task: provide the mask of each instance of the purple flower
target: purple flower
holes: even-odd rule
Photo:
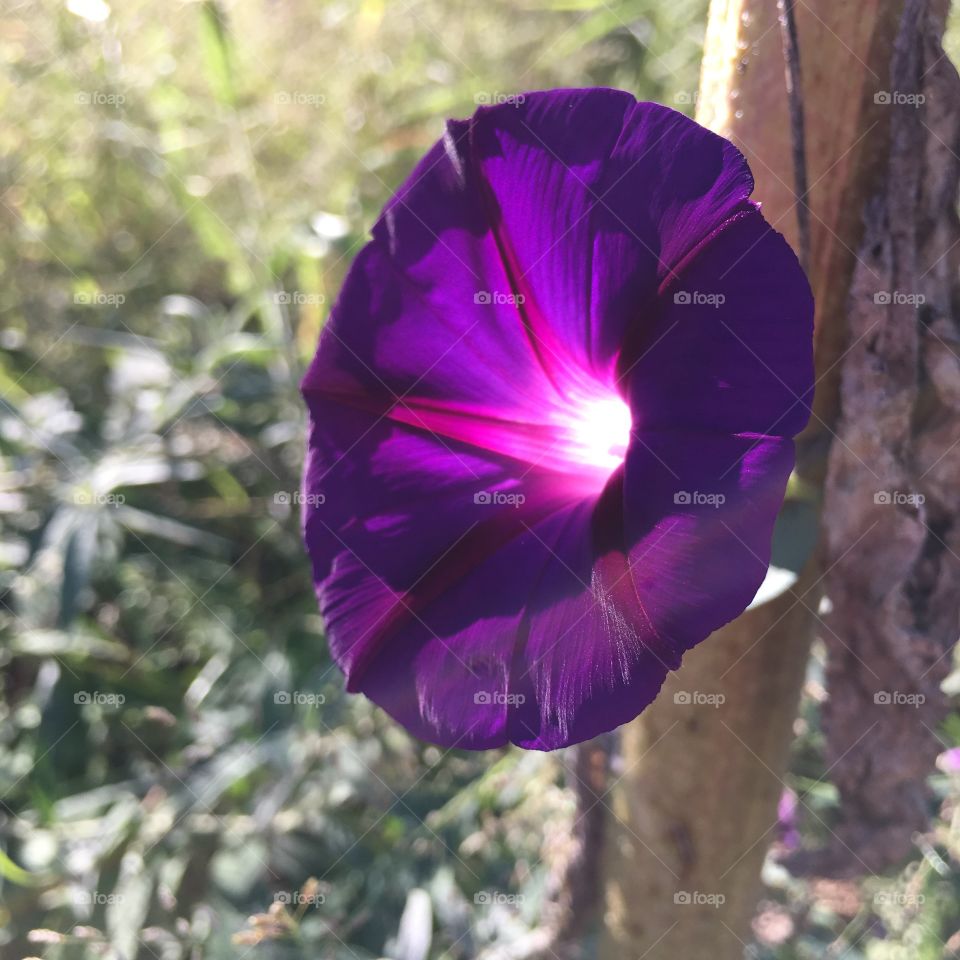
[[[801,842],[801,836],[798,828],[799,822],[798,812],[799,808],[799,798],[795,791],[790,788],[785,787],[778,802],[777,812],[778,822],[778,831],[781,841],[786,849],[791,851],[799,849]]]
[[[956,774],[960,773],[960,747],[955,747],[947,750],[940,754],[937,759],[937,766],[941,771],[951,774]]]
[[[743,611],[757,591],[769,562],[771,532],[794,460],[792,437],[807,423],[812,382],[812,299],[794,254],[749,199],[754,180],[735,146],[672,110],[609,89],[536,92],[451,123],[387,206],[349,272],[302,387],[311,419],[304,481],[305,535],[330,646],[351,691],[362,691],[416,735],[439,744],[480,749],[507,743],[548,750],[586,739],[632,719],[652,701],[684,652]]]

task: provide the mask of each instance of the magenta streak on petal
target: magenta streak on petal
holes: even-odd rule
[[[535,356],[542,370],[547,374],[558,393],[563,397],[568,382],[582,380],[582,372],[569,356],[566,347],[557,337],[537,305],[535,292],[525,281],[524,274],[505,232],[495,196],[482,174],[482,166],[474,161],[472,148],[471,159],[477,172],[478,188],[487,212],[491,231],[507,281],[517,301],[517,311],[531,350]],[[471,131],[475,121],[471,121]]]
[[[630,424],[629,407],[616,392],[596,385],[591,392],[578,395],[579,406],[574,405],[574,396],[563,408],[545,409],[540,423],[527,423],[504,419],[494,410],[483,410],[425,398],[388,400],[371,395],[337,394],[316,389],[314,395],[450,440],[466,443],[477,449],[512,458],[528,465],[527,470],[546,470],[566,474],[565,485],[570,492],[585,496],[597,493],[626,453]],[[604,439],[610,440],[601,450],[593,441],[602,444]],[[600,423],[596,413],[604,418]]]
[[[735,223],[758,209],[757,205],[750,201],[746,201],[740,209],[721,223],[691,249],[685,253],[673,267],[669,268],[659,285],[657,293],[658,297],[664,297],[669,292],[676,288],[685,269],[695,261],[698,255],[702,252],[724,232]]]

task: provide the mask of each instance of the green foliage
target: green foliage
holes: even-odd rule
[[[450,754],[414,741],[361,698],[347,697],[326,650],[298,530],[297,504],[304,415],[295,387],[344,272],[383,203],[451,116],[467,116],[483,98],[550,86],[608,84],[691,111],[707,0],[531,0],[451,6],[438,0],[268,4],[131,0],[108,12],[103,0],[32,0],[3,12],[0,153],[0,456],[0,660],[5,668],[0,710],[0,950],[4,956],[163,958],[471,957],[538,924],[549,865],[562,855],[573,812],[554,758],[509,751],[496,755]],[[931,892],[920,923],[904,912],[878,945],[925,944],[949,933],[954,878],[920,866],[913,881]],[[814,697],[806,700],[794,782],[810,809],[825,817],[836,798],[822,785]],[[775,955],[803,956],[843,935],[845,919],[835,912],[805,924]],[[780,900],[804,917],[816,895],[793,886]],[[932,843],[953,857],[957,839],[945,822]]]
[[[0,738],[0,872],[3,955],[233,958],[254,949],[263,957],[380,956],[389,942],[422,943],[422,889],[429,892],[430,955],[465,956],[537,923],[550,850],[542,827],[573,815],[554,760],[540,756],[449,754],[413,741],[361,698],[348,697],[328,656],[298,529],[297,503],[304,423],[296,385],[344,272],[379,209],[450,115],[468,115],[483,98],[539,87],[604,83],[670,102],[678,69],[684,90],[695,85],[706,0],[688,0],[669,15],[648,1],[582,5],[482,4],[456,12],[439,2],[254,5],[211,0],[167,6],[136,0],[106,12],[101,0],[38,1],[4,14],[2,175],[0,448],[7,467],[0,490],[0,652],[5,670]]]

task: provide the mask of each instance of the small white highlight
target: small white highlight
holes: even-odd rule
[[[88,21],[99,23],[105,21],[109,16],[111,11],[109,5],[103,0],[67,0],[66,8],[69,12]]]
[[[629,443],[632,419],[629,407],[619,395],[588,399],[578,410],[576,416],[571,422],[571,445],[575,456],[586,464],[611,473],[624,461]]]

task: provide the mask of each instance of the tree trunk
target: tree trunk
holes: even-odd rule
[[[684,960],[739,960],[750,937],[750,920],[760,895],[760,867],[772,832],[820,593],[821,570],[813,557],[793,588],[770,603],[749,611],[689,653],[654,704],[622,731],[622,767],[607,797],[612,813],[605,850],[606,912],[601,952],[605,960],[674,957]],[[889,127],[888,107],[876,95],[888,91],[891,56],[903,0],[805,0],[797,10],[811,216],[810,278],[817,304],[816,339],[817,390],[811,424],[798,443],[798,473],[817,490],[822,486],[837,408],[840,362],[846,339],[845,309],[861,235],[863,207],[883,171]],[[793,151],[784,62],[776,7],[772,0],[712,0],[698,103],[698,120],[732,139],[746,154],[757,180],[756,194],[769,221],[797,248]],[[707,703],[674,701],[679,692],[723,695]]]

